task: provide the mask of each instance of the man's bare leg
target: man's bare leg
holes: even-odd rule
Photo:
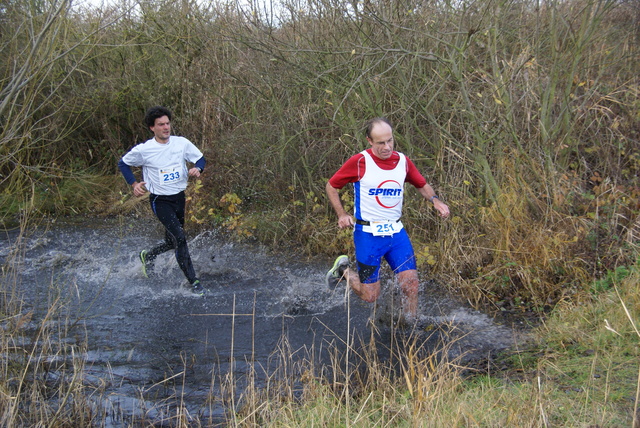
[[[398,273],[398,282],[403,293],[403,313],[408,321],[413,321],[417,318],[418,298],[418,290],[419,284],[418,279],[417,270],[408,270]],[[348,279],[348,282],[353,291],[363,300],[371,303],[376,301],[380,295],[381,288],[380,281],[374,283],[366,284],[361,283],[357,273],[350,268],[345,270],[345,275]]]
[[[371,303],[375,302],[378,298],[380,294],[380,281],[373,283],[361,283],[358,273],[351,269],[352,268],[347,268],[344,274],[348,281],[348,284],[358,297],[367,302]]]
[[[398,282],[403,292],[404,297],[403,300],[403,311],[407,321],[415,321],[417,316],[418,302],[418,289],[419,285],[417,271],[418,270],[408,270],[398,273]]]

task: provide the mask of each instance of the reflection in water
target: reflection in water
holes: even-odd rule
[[[161,230],[148,228],[151,222],[127,219],[66,224],[32,232],[21,244],[24,249],[19,268],[19,291],[27,305],[41,319],[58,297],[64,304],[58,322],[61,340],[78,345],[84,352],[86,382],[102,391],[100,405],[105,407],[109,416],[107,423],[116,426],[131,419],[162,420],[175,413],[177,407],[184,408],[188,414],[212,421],[224,419],[225,409],[238,404],[238,399],[249,381],[260,387],[280,376],[299,376],[294,370],[310,363],[317,370],[328,374],[333,353],[340,357],[348,341],[355,347],[370,337],[372,327],[382,357],[398,335],[422,336],[426,351],[445,342],[449,358],[478,358],[511,345],[513,338],[510,330],[494,324],[489,317],[461,306],[450,299],[434,296],[435,285],[424,280],[421,292],[421,321],[417,330],[396,331],[390,319],[397,293],[387,290],[378,305],[367,304],[345,292],[344,286],[329,291],[324,283],[324,274],[330,263],[329,259],[311,262],[280,254],[270,254],[261,247],[230,242],[212,232],[202,233],[188,242],[194,265],[208,293],[204,298],[192,295],[172,253],[158,256],[152,278],[143,277],[137,255],[140,249],[157,243],[162,237]],[[0,259],[7,262],[17,235],[6,234],[0,254]],[[392,281],[386,280],[387,288],[393,288]]]

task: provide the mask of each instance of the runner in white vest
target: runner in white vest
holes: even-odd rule
[[[345,255],[339,256],[327,274],[327,281],[330,285],[348,277],[348,283],[358,296],[368,302],[374,302],[380,295],[379,269],[383,256],[397,276],[399,284],[404,294],[403,307],[404,314],[408,321],[415,320],[417,315],[418,289],[418,279],[414,252],[408,236],[400,220],[404,193],[404,183],[407,182],[415,186],[423,197],[432,203],[442,218],[449,217],[449,207],[440,200],[433,189],[411,161],[404,154],[395,152],[392,126],[386,118],[376,118],[368,121],[365,132],[370,148],[353,156],[332,176],[326,187],[328,198],[338,217],[339,228],[354,228],[354,238],[357,272],[349,267],[349,258]],[[338,191],[349,183],[354,183],[354,218],[344,210]]]

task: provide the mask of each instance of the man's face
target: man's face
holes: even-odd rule
[[[377,157],[384,160],[390,157],[394,148],[394,142],[392,128],[386,123],[380,122],[373,125],[370,133],[370,137],[367,138],[371,145],[373,154]]]
[[[155,119],[155,124],[149,128],[154,134],[156,140],[161,143],[166,143],[169,139],[171,132],[171,127],[169,118],[166,115]]]

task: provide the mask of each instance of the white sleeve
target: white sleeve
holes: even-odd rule
[[[126,154],[122,158],[123,162],[128,165],[137,167],[143,165],[143,157],[141,152],[139,149],[139,145],[137,145]]]
[[[203,155],[202,153],[194,144],[187,140],[187,144],[185,150],[185,159],[189,162],[194,163],[200,159]]]

